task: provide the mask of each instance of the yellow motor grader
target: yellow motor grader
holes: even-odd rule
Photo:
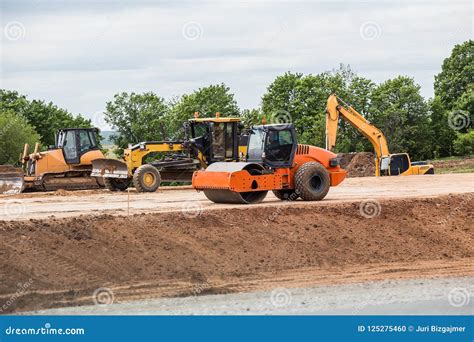
[[[132,145],[125,149],[122,160],[106,159],[97,159],[92,161],[93,168],[92,175],[104,181],[106,188],[112,191],[124,191],[132,184],[138,192],[153,192],[157,190],[161,182],[191,182],[194,171],[203,169],[215,162],[239,161],[246,153],[246,137],[240,134],[241,127],[240,118],[222,117],[217,112],[215,117],[207,118],[199,118],[196,112],[195,117],[184,124],[185,138],[180,141],[147,141]],[[156,153],[164,155],[161,159],[147,162],[147,157]]]

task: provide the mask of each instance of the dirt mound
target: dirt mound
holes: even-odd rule
[[[374,154],[370,152],[359,152],[357,153],[344,153],[338,154],[338,158],[340,162],[341,167],[348,171],[348,177],[362,177],[375,176],[375,171]]]
[[[245,211],[238,209],[204,211],[196,217],[184,217],[181,212],[136,215],[128,218],[112,216],[85,216],[63,219],[0,222],[0,308],[4,312],[79,304],[93,304],[92,294],[97,288],[108,287],[126,289],[139,297],[145,288],[152,288],[167,296],[188,295],[194,293],[225,293],[225,289],[215,289],[212,282],[216,279],[224,280],[257,277],[264,273],[279,274],[284,271],[308,267],[336,270],[349,266],[386,262],[413,262],[421,260],[457,260],[474,256],[474,228],[472,224],[473,208],[464,196],[446,196],[433,199],[413,199],[368,203],[368,207],[355,203],[339,203],[332,206],[296,207],[246,207]]]

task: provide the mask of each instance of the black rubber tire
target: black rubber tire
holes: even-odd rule
[[[330,177],[329,173],[324,166],[317,162],[307,162],[298,169],[295,176],[295,189],[298,195],[305,201],[318,201],[323,199],[328,193],[330,186]]]
[[[149,164],[145,164],[136,169],[133,176],[133,182],[134,186],[138,192],[155,192],[159,188],[161,181],[161,176],[159,171],[154,166]],[[153,177],[153,183],[149,184],[146,183],[145,178],[151,176]]]
[[[131,180],[132,179],[126,178],[127,179],[119,178],[112,178],[104,177],[104,181],[105,187],[111,191],[125,191],[129,187]]]
[[[292,190],[273,190],[273,194],[279,199],[282,200],[286,200],[293,201],[297,199],[298,199],[299,195],[297,194],[295,190],[291,189]]]

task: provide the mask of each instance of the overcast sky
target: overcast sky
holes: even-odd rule
[[[16,90],[32,99],[52,101],[59,106],[94,119],[96,125],[106,128],[98,114],[117,91],[140,92],[152,91],[166,98],[191,92],[200,87],[224,81],[231,89],[241,109],[259,106],[261,96],[275,77],[287,71],[309,73],[318,73],[336,68],[341,63],[349,64],[358,73],[378,83],[398,75],[410,75],[421,86],[424,97],[432,97],[434,76],[440,71],[441,63],[450,53],[454,45],[473,38],[473,1],[468,1],[272,1],[128,1],[18,1],[0,0],[2,36],[1,47],[1,88]]]

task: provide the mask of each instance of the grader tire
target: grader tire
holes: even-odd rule
[[[124,191],[128,188],[130,183],[130,179],[114,178],[112,178],[104,177],[104,181],[105,187],[111,191]]]
[[[161,176],[159,171],[153,165],[145,164],[136,169],[133,176],[133,182],[134,186],[138,192],[155,192],[159,188],[161,181]]]
[[[298,169],[295,176],[295,186],[297,194],[305,201],[318,201],[323,199],[328,193],[330,186],[330,177],[329,173],[323,165],[317,162],[307,162]]]

